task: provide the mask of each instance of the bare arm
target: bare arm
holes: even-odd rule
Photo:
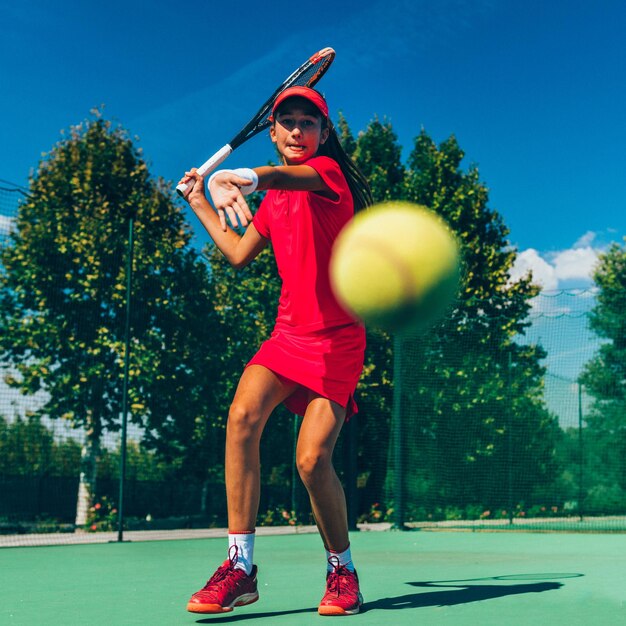
[[[328,186],[315,169],[307,165],[293,165],[289,166],[277,166],[273,167],[269,166],[254,168],[259,178],[258,189],[277,189],[311,191],[318,192],[325,194],[334,195]]]
[[[252,223],[252,214],[239,188],[251,182],[229,171],[219,172],[211,182],[210,191],[217,215],[204,194],[204,178],[193,169],[182,178],[180,182],[187,182],[196,179],[192,190],[187,197],[188,202],[215,243],[230,263],[237,268],[243,267],[256,257],[269,241],[261,236]],[[274,189],[313,191],[321,194],[334,195],[315,169],[306,165],[266,167],[254,168],[259,179],[257,188],[261,190]],[[238,222],[247,229],[243,237],[227,226],[227,216],[234,228]]]

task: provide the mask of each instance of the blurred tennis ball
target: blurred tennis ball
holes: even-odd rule
[[[425,207],[404,202],[387,202],[362,211],[341,231],[334,245],[330,266],[331,285],[338,300],[347,310],[367,324],[394,332],[425,330],[445,314],[457,294],[460,274],[459,246],[456,239],[442,219]]]

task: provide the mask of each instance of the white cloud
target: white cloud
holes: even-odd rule
[[[545,260],[541,256],[537,250],[530,248],[518,254],[510,273],[511,282],[516,282],[521,278],[532,272],[533,280],[537,284],[541,285],[543,289],[550,290],[555,290],[558,286],[558,279],[556,275],[555,267]]]
[[[8,234],[15,219],[4,215],[0,215],[0,236],[4,236]]]
[[[533,299],[532,305],[534,314],[543,316],[582,315],[578,309],[587,306],[586,302],[595,292],[592,275],[604,246],[600,244],[593,245],[596,241],[596,233],[589,231],[579,238],[571,248],[544,253],[532,248],[519,252],[510,273],[510,279],[513,283],[532,272],[533,282],[541,286],[541,294]],[[581,289],[578,298],[565,297],[573,294]]]
[[[589,246],[561,251],[555,255],[552,261],[557,279],[562,280],[576,280],[589,281],[591,280],[594,268],[598,260],[598,251]]]
[[[592,231],[588,231],[577,240],[573,247],[576,248],[583,248],[591,246],[597,237],[596,233]]]
[[[593,273],[603,247],[599,245],[593,245],[596,240],[596,233],[588,231],[577,240],[571,248],[554,252],[542,253],[532,248],[521,251],[517,256],[511,272],[511,281],[515,282],[532,271],[534,282],[540,285],[544,291],[578,287],[587,288],[591,286]]]

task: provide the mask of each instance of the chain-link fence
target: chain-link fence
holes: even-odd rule
[[[351,524],[385,522],[398,527],[441,527],[529,529],[626,530],[626,468],[623,434],[603,428],[603,405],[588,394],[580,375],[601,344],[588,325],[588,315],[597,299],[594,290],[545,293],[535,299],[526,331],[505,345],[477,327],[476,332],[435,332],[420,338],[392,338],[374,333],[369,336],[370,367],[384,373],[378,378],[364,378],[359,390],[360,414],[346,426],[336,452],[336,465],[346,487]],[[106,426],[95,435],[57,411],[54,420],[42,409],[49,400],[46,387],[29,390],[16,358],[0,363],[0,534],[31,533],[36,544],[38,532],[120,530],[119,504],[123,486],[123,528],[140,529],[223,526],[226,518],[223,478],[223,419],[228,406],[215,405],[209,414],[197,415],[187,437],[179,438],[176,448],[161,445],[177,427],[175,410],[157,432],[142,421],[142,405],[127,407],[135,416],[123,433],[122,371],[111,372],[120,388]],[[299,419],[279,407],[267,428],[262,449],[263,491],[258,524],[296,524],[313,522],[306,496],[293,465]],[[14,245],[10,236],[25,190],[6,183],[0,183],[0,251]],[[96,471],[87,502],[82,494],[85,454],[93,454]],[[97,386],[99,380],[85,378],[69,389],[78,395]],[[55,372],[53,356],[41,366]],[[199,439],[205,423],[216,427]],[[89,358],[98,361],[97,350]]]
[[[509,353],[498,345],[481,344],[479,353],[471,336],[453,343],[452,349],[437,350],[435,362],[427,356],[434,338],[396,344],[399,354],[400,385],[397,378],[392,446],[397,476],[388,483],[390,500],[402,503],[394,522],[419,526],[504,529],[626,530],[626,499],[623,424],[620,431],[607,427],[606,412],[613,410],[591,396],[580,377],[602,343],[589,327],[589,314],[597,299],[593,289],[543,293],[536,299],[526,334],[517,337]],[[539,372],[523,359],[525,347],[544,349]]]

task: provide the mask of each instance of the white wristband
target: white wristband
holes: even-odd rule
[[[232,171],[242,178],[248,179],[252,181],[249,185],[244,186],[240,187],[241,191],[243,195],[248,195],[252,193],[257,189],[259,180],[258,176],[254,170],[250,168],[238,168]]]
[[[208,181],[209,188],[214,177],[219,174],[225,172],[232,173],[242,178],[248,179],[252,181],[249,185],[241,186],[240,189],[243,195],[248,195],[252,193],[257,189],[258,183],[258,176],[255,171],[250,168],[238,168],[233,170],[227,169],[218,170],[211,175]]]

